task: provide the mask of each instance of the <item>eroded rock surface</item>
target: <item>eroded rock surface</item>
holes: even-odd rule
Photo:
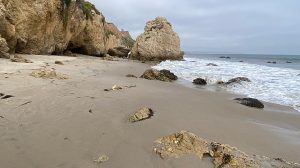
[[[194,79],[193,82],[194,84],[199,85],[207,85],[207,81],[206,80],[201,78],[196,78],[198,79]]]
[[[153,110],[149,108],[143,107],[145,108],[142,108],[133,114],[129,117],[129,121],[133,123],[136,122],[151,118],[154,114]]]
[[[167,82],[171,82],[178,79],[178,77],[174,74],[171,72],[167,70],[163,70],[159,71],[154,69],[149,69],[145,71],[141,77],[142,78],[150,80],[157,80]]]
[[[151,61],[174,60],[179,60],[183,59],[183,54],[180,47],[180,39],[178,35],[173,31],[171,23],[166,20],[165,18],[161,17],[157,17],[156,19],[148,22],[147,23],[144,30],[144,33],[139,36],[138,37],[131,51],[130,58],[139,60],[144,61]]]
[[[1,37],[1,33],[0,36],[0,58],[5,58],[9,59],[10,57],[9,52],[8,54],[9,49],[7,45],[7,43],[5,39]]]
[[[296,163],[291,163],[279,158],[272,159],[264,156],[250,155],[238,150],[237,148],[227,145],[214,142],[210,142],[195,135],[195,134],[185,131],[181,131],[181,132],[170,135],[157,140],[153,149],[162,159],[174,158],[178,158],[184,155],[192,154],[197,156],[201,159],[204,157],[211,157],[212,161],[216,168],[278,168],[299,168],[300,165]]]

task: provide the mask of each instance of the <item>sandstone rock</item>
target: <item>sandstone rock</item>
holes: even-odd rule
[[[23,1],[17,0],[0,0],[0,33],[7,41],[10,52],[29,54],[57,54],[61,55],[66,50],[83,54],[101,56],[107,52],[106,45],[107,41],[105,24],[106,24],[105,18],[93,5],[86,1],[73,0],[67,5],[65,0],[38,0],[40,1],[30,0]]]
[[[178,80],[177,79],[173,73],[169,72],[168,72],[165,70],[160,71],[152,69],[149,69],[145,71],[141,77],[142,78],[144,78],[150,80],[157,80],[166,82],[170,82],[174,80]]]
[[[67,76],[56,72],[56,71],[52,69],[48,70],[50,69],[42,69],[34,71],[30,74],[30,75],[36,78],[49,79],[59,79],[63,80],[64,79],[68,79],[68,77]]]
[[[239,77],[231,79],[229,81],[224,84],[230,85],[228,84],[237,84],[235,83],[240,84],[242,82],[251,82],[251,80],[245,77]]]
[[[209,64],[206,65],[208,66],[218,66],[218,65],[213,63],[209,63]]]
[[[138,111],[129,117],[129,121],[132,123],[140,121],[151,118],[154,114],[152,109],[144,107],[145,108],[142,108]]]
[[[216,168],[279,168],[283,167],[288,168],[295,168],[300,166],[299,164],[295,163],[288,162],[282,159],[273,159],[263,156],[253,155],[249,155],[241,151],[234,147],[227,145],[214,142],[209,142],[206,140],[199,137],[192,133],[185,131],[181,131],[181,132],[170,135],[157,140],[155,143],[153,150],[163,159],[174,158],[178,158],[184,155],[196,155],[201,159],[205,156],[210,157],[212,161]]]
[[[166,19],[161,17],[157,17],[156,19],[148,22],[147,23],[144,30],[145,32],[138,37],[131,51],[130,58],[139,60],[144,61],[161,61],[170,59],[171,60],[179,60],[183,59],[183,54],[180,48],[180,40],[178,34],[173,31],[172,26]]]
[[[9,49],[7,45],[7,43],[5,39],[1,37],[1,34],[0,37],[0,58],[8,58],[9,60],[10,56],[8,52],[9,50]]]
[[[262,108],[260,109],[264,108],[264,104],[258,100],[257,99],[249,98],[236,98],[235,100],[239,103],[246,106],[258,108]]]
[[[207,85],[207,84],[206,80],[201,78],[198,78],[194,80],[193,79],[193,83],[197,85]]]
[[[108,54],[111,56],[115,56],[123,58],[126,57],[128,57],[128,54],[130,51],[131,50],[124,47],[114,47],[116,48],[112,48],[108,50]]]

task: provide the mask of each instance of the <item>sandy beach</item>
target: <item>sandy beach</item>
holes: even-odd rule
[[[233,101],[234,96],[228,93],[212,92],[183,86],[175,82],[171,83],[135,78],[124,77],[128,74],[139,76],[151,66],[130,60],[106,61],[96,57],[86,57],[35,56],[23,55],[34,62],[30,64],[18,63],[13,63],[8,60],[0,59],[0,93],[15,96],[7,99],[0,99],[0,168],[71,168],[122,167],[126,168],[137,167],[149,168],[194,167],[211,167],[208,161],[191,156],[174,159],[163,160],[153,152],[153,142],[159,138],[183,130],[191,131],[200,137],[213,141],[231,145],[247,153],[267,156],[271,158],[281,158],[294,162],[300,162],[300,115],[282,106],[267,104],[265,110],[250,108],[241,105]],[[44,66],[49,69],[54,68],[57,72],[69,77],[65,80],[53,79],[41,79],[30,76],[31,72]],[[150,119],[135,123],[129,123],[128,116],[142,107],[148,107],[154,109],[154,116]],[[136,87],[115,91],[105,92],[104,89],[110,88],[114,85]],[[107,155],[109,160],[101,164],[93,162],[101,155]],[[53,64],[57,60],[62,61],[64,65]]]

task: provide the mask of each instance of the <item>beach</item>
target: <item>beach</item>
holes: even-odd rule
[[[119,59],[115,61],[107,61],[100,58],[84,56],[74,57],[22,55],[34,62],[29,64],[19,63],[13,63],[8,60],[0,60],[0,92],[14,97],[0,100],[0,167],[7,168],[31,167],[46,168],[61,167],[65,168],[100,167],[142,167],[147,168],[162,167],[166,168],[177,167],[210,167],[209,162],[193,156],[164,160],[153,152],[153,142],[159,138],[184,130],[192,132],[202,138],[236,147],[240,150],[250,154],[262,155],[272,158],[281,158],[294,162],[300,162],[300,113],[294,111],[287,107],[265,103],[265,110],[246,107],[233,101],[236,95],[220,92],[212,92],[183,86],[175,82],[170,83],[136,78],[127,78],[126,74],[132,74],[139,77],[150,65],[131,60]],[[45,67],[49,69],[54,68],[56,72],[64,75],[67,79],[43,79],[30,76],[33,71]],[[135,123],[129,123],[128,116],[143,107],[153,108],[154,114],[152,118]],[[107,155],[109,160],[99,165],[93,161],[102,155]],[[137,86],[130,88],[105,92],[114,85],[123,86]],[[55,64],[54,61],[61,61],[64,65]]]

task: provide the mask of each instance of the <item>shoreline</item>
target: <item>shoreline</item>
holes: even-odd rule
[[[28,56],[23,55],[27,58],[32,60],[34,64],[10,63],[0,67],[0,80],[1,92],[15,96],[11,99],[0,101],[0,115],[4,117],[0,121],[0,149],[0,161],[4,167],[84,167],[99,167],[92,161],[104,154],[110,157],[109,161],[102,163],[101,167],[134,167],[143,167],[148,168],[161,166],[167,168],[182,165],[186,167],[200,165],[205,162],[193,157],[177,159],[163,160],[153,153],[153,144],[156,139],[183,130],[191,131],[200,137],[213,141],[228,144],[250,154],[256,154],[276,158],[283,158],[290,161],[299,163],[300,132],[300,115],[296,113],[285,113],[249,108],[236,103],[227,97],[231,94],[206,91],[198,89],[192,89],[177,83],[168,83],[137,78],[128,78],[124,75],[131,74],[139,76],[151,66],[130,60],[108,61],[93,57]],[[58,73],[66,74],[69,78],[65,80],[35,78],[29,75],[34,69],[38,69],[45,65],[44,61],[49,64],[48,68],[54,68]],[[140,108],[146,106],[154,110],[154,116],[150,119],[132,124],[128,123],[128,116]],[[116,84],[122,86],[137,85],[133,88],[108,92],[102,91]],[[63,61],[64,65],[57,65],[53,63],[57,60]],[[4,74],[3,71],[12,73]]]

